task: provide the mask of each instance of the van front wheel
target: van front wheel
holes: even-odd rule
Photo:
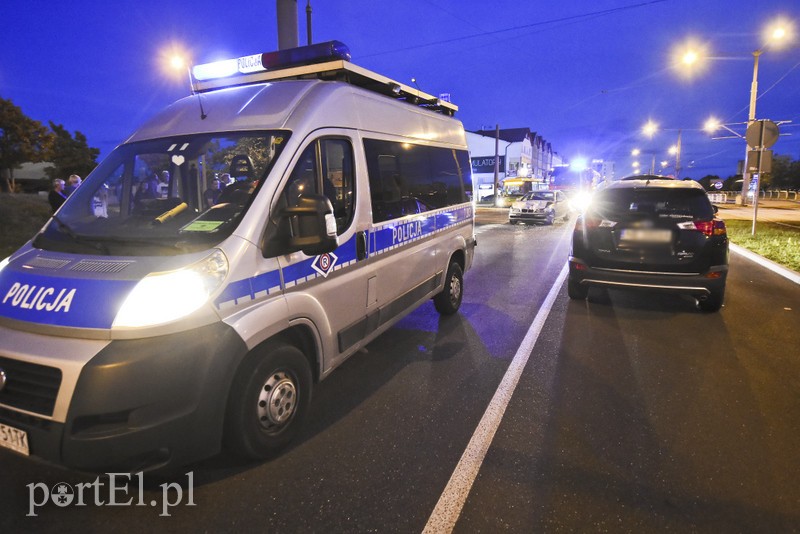
[[[452,261],[447,271],[444,288],[441,293],[435,296],[433,300],[436,310],[442,315],[451,315],[456,313],[460,307],[463,295],[463,272],[458,262]]]
[[[271,346],[261,354],[253,354],[241,365],[232,385],[227,410],[225,428],[225,441],[227,448],[239,456],[249,459],[265,459],[288,444],[295,436],[309,406],[312,388],[312,375],[308,360],[302,352],[293,345],[282,342]]]

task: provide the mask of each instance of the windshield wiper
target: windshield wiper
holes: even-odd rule
[[[111,255],[108,249],[104,244],[87,239],[76,234],[67,223],[63,222],[57,215],[53,215],[52,218],[57,224],[60,231],[61,231],[71,238],[73,242],[90,246],[106,255]]]

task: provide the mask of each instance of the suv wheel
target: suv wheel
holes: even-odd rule
[[[723,305],[725,289],[723,288],[711,291],[711,293],[704,299],[698,299],[698,306],[701,311],[706,312],[718,312]]]
[[[567,289],[569,298],[575,300],[585,300],[588,295],[588,287],[581,285],[579,281],[575,280],[571,275],[568,279]]]

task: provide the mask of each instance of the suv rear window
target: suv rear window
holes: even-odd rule
[[[648,188],[621,189],[600,191],[594,200],[591,210],[604,219],[621,222],[643,219],[678,219],[711,220],[714,215],[713,208],[704,192],[694,189]]]

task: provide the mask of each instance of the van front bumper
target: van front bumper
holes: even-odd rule
[[[180,333],[142,339],[112,341],[87,363],[81,371],[63,423],[22,413],[0,406],[0,422],[27,432],[31,455],[46,461],[81,470],[96,472],[137,472],[184,464],[211,456],[221,450],[222,431],[228,393],[234,372],[248,349],[236,331],[224,323],[214,324]]]

